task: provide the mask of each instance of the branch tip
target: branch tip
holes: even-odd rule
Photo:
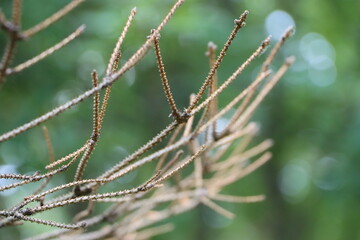
[[[295,33],[295,27],[293,26],[289,26],[286,30],[284,36],[282,37],[286,39],[294,35]]]
[[[243,27],[247,24],[245,23],[247,18],[247,17],[249,13],[249,12],[250,11],[246,10],[240,15],[239,19],[235,19],[234,22],[234,24],[238,25],[239,27]]]
[[[263,41],[262,46],[264,48],[265,48],[270,44],[271,38],[273,36],[270,35]]]
[[[217,45],[213,42],[211,40],[208,44],[208,48],[215,50],[217,49]]]
[[[295,56],[291,56],[287,58],[285,62],[289,67],[291,65],[295,62],[296,58]]]

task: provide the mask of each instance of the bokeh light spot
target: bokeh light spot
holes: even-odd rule
[[[332,45],[321,35],[317,33],[310,33],[301,38],[299,46],[299,50],[302,56],[308,65],[308,74],[311,81],[316,85],[320,87],[325,87],[330,85],[335,82],[337,74],[337,68],[336,70],[335,60],[336,56],[335,51]]]
[[[307,167],[303,166],[303,164],[297,163],[289,163],[281,171],[279,184],[280,190],[284,195],[292,199],[293,200],[298,201],[300,200],[306,195],[307,191],[306,191],[310,181],[310,175],[308,171]]]
[[[313,181],[316,186],[321,189],[326,190],[334,190],[338,188],[340,186],[342,177],[341,171],[342,169],[341,163],[336,159],[335,158],[326,156],[322,158],[317,162],[315,167],[314,168],[314,172]]]
[[[0,174],[18,174],[17,170],[15,165],[7,164],[5,165],[0,165]],[[16,181],[17,180],[9,179],[0,179],[0,187],[15,183]],[[18,191],[18,188],[11,188],[13,189],[6,190],[2,192],[0,192],[0,195],[4,196],[8,196]]]
[[[265,24],[266,32],[270,35],[271,35],[274,40],[279,40],[287,29],[292,26],[296,27],[295,26],[295,23],[293,19],[287,12],[281,10],[277,10],[272,12],[267,16]]]

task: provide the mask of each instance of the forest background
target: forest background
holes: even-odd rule
[[[208,40],[220,46],[225,41],[234,20],[247,8],[250,12],[246,28],[241,31],[222,65],[219,75],[220,82],[239,64],[239,59],[249,55],[261,39],[271,33],[275,39],[290,25],[295,24],[296,33],[282,50],[282,56],[296,55],[297,61],[258,110],[254,118],[262,126],[258,139],[272,138],[275,142],[272,160],[260,169],[231,187],[228,191],[235,194],[266,194],[267,198],[264,202],[251,204],[225,204],[226,208],[236,213],[238,218],[229,220],[202,206],[195,210],[173,218],[176,228],[173,232],[158,236],[154,239],[240,239],[266,240],[271,239],[326,239],[330,240],[351,239],[360,239],[358,223],[360,219],[360,160],[360,61],[358,55],[360,49],[359,0],[305,0],[301,1],[271,0],[198,0],[185,2],[162,32],[161,40],[163,57],[166,62],[167,73],[179,105],[186,105],[188,95],[199,87],[200,83],[195,79],[203,79],[208,70],[208,61],[205,55]],[[92,69],[97,69],[100,74],[105,71],[105,63],[112,49],[113,44],[131,9],[136,5],[138,12],[133,27],[126,38],[123,55],[125,59],[143,42],[151,29],[158,24],[173,2],[169,0],[106,0],[102,1],[88,0],[77,9],[42,33],[19,45],[16,62],[20,63],[62,39],[83,23],[87,25],[85,33],[79,38],[38,65],[8,78],[0,93],[0,133],[4,132],[26,122],[28,116],[37,116],[80,93],[91,85],[89,76]],[[149,139],[168,123],[168,106],[162,91],[154,56],[150,54],[114,86],[105,125],[110,131],[103,130],[102,140],[106,147],[93,154],[108,159],[121,155],[125,156]],[[0,144],[0,170],[16,169],[22,172],[31,172],[43,165],[35,159],[45,158],[47,152],[42,147],[43,137],[41,131],[33,131],[29,134],[18,137],[16,141]],[[61,145],[63,149],[68,149],[89,134],[82,127],[83,123],[88,122],[91,110],[91,105],[81,105],[48,123],[55,145]],[[35,1],[24,1],[23,27],[32,26],[66,4],[66,0],[50,1],[39,0]],[[246,70],[240,79],[220,99],[220,104],[229,101],[259,69],[260,60]],[[105,162],[100,163],[89,162],[88,171],[100,172],[112,164]],[[5,13],[10,12],[12,0],[5,0],[0,3]],[[8,229],[4,231],[13,239],[19,238],[21,233]],[[62,128],[51,132],[51,125],[61,123]],[[5,35],[0,33],[0,47],[5,45]],[[24,231],[33,232],[37,230],[30,223]],[[132,181],[137,175],[133,174],[125,181]],[[21,148],[23,143],[30,144],[31,148]],[[285,57],[278,57],[278,66]],[[12,201],[12,197],[6,196],[7,201]],[[32,162],[24,164],[24,158]],[[59,157],[65,153],[55,152]]]

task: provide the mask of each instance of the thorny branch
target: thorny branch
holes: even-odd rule
[[[185,0],[177,0],[163,20],[133,55],[121,66],[122,45],[136,13],[136,8],[132,9],[123,29],[110,56],[104,76],[99,77],[96,71],[91,74],[92,88],[43,115],[1,135],[0,143],[7,141],[53,118],[93,95],[93,125],[90,136],[78,149],[56,160],[48,129],[43,127],[45,142],[49,155],[49,163],[45,167],[45,173],[37,172],[33,175],[19,174],[0,174],[0,179],[12,179],[18,182],[0,187],[0,192],[45,180],[40,186],[22,200],[7,209],[0,210],[0,227],[18,225],[24,222],[29,222],[60,228],[60,230],[43,234],[31,239],[48,239],[56,237],[83,239],[99,239],[105,237],[144,239],[171,230],[171,226],[151,227],[154,223],[189,210],[200,204],[204,204],[216,212],[229,218],[234,218],[234,214],[219,205],[218,201],[245,203],[251,203],[264,200],[265,196],[234,196],[222,194],[223,188],[250,174],[270,159],[271,155],[267,150],[272,146],[272,140],[266,140],[251,148],[247,147],[258,129],[257,125],[249,121],[255,110],[295,60],[291,57],[287,58],[282,66],[277,70],[270,69],[271,64],[279,51],[294,30],[289,28],[264,61],[262,67],[254,81],[223,107],[218,106],[217,98],[270,44],[270,37],[266,38],[259,46],[223,83],[218,86],[217,72],[230,46],[239,30],[244,27],[249,12],[245,11],[234,21],[235,25],[217,58],[215,44],[209,42],[208,49],[210,71],[196,94],[191,95],[189,104],[182,113],[176,106],[165,70],[159,42],[160,33],[175,12]],[[169,103],[174,120],[158,134],[141,147],[97,177],[87,178],[86,166],[100,138],[100,132],[103,127],[107,131],[104,119],[112,85],[129,70],[138,64],[153,45],[164,92]],[[75,39],[85,30],[83,25],[69,36],[42,53],[15,67],[10,67],[18,41],[29,38],[63,18],[85,0],[74,0],[45,20],[25,31],[21,30],[22,0],[13,0],[12,17],[9,21],[0,9],[0,24],[7,36],[7,41],[1,61],[0,70],[0,86],[4,84],[6,77],[25,70]],[[104,185],[114,181],[153,161],[158,161],[153,174],[141,184],[125,190],[121,184],[116,184],[116,189],[111,192],[102,192]],[[86,209],[73,214],[74,221],[69,224],[32,217],[38,213],[82,202],[90,203]],[[73,180],[61,185],[51,185],[54,176],[68,173],[78,158],[80,158]],[[235,107],[234,113],[223,132],[217,132],[217,121]],[[107,210],[101,213],[94,213],[93,208],[99,202],[110,204]],[[157,145],[172,133],[164,148]],[[179,172],[189,164],[189,170],[185,175]],[[203,113],[199,121],[194,118],[201,110]],[[101,101],[100,94],[102,89],[106,89]],[[201,145],[203,135],[205,135],[205,144]],[[209,94],[202,100],[209,87]],[[172,177],[175,181],[167,181]]]

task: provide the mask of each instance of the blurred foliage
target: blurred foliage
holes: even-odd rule
[[[296,34],[283,50],[283,55],[296,55],[297,62],[258,110],[255,119],[263,125],[259,139],[274,138],[273,158],[267,165],[228,190],[231,194],[246,195],[265,193],[268,199],[262,203],[240,205],[230,204],[224,207],[236,213],[237,219],[230,221],[201,206],[194,211],[172,218],[176,225],[176,230],[155,239],[252,239],[257,240],[280,239],[325,239],[329,240],[360,239],[359,217],[360,183],[360,146],[360,61],[358,56],[360,37],[359,16],[360,2],[355,0],[305,0],[301,1],[269,0],[194,0],[185,3],[162,32],[161,43],[166,68],[176,100],[184,107],[188,101],[188,95],[197,90],[208,71],[208,60],[204,54],[209,40],[220,46],[224,43],[233,25],[233,21],[247,8],[250,12],[247,27],[240,32],[225,59],[219,71],[220,80],[224,80],[253,50],[267,35],[270,30],[285,21],[279,15],[292,18],[296,26]],[[77,9],[47,30],[20,44],[16,52],[13,65],[30,58],[64,38],[84,22],[87,26],[85,34],[63,49],[29,69],[8,78],[0,93],[0,133],[5,132],[47,111],[91,87],[90,73],[93,68],[103,75],[107,60],[130,11],[136,5],[138,11],[135,23],[132,27],[123,46],[123,60],[128,58],[167,12],[174,1],[166,0],[105,0],[101,1],[87,0]],[[90,161],[87,173],[95,176],[148,140],[169,122],[169,109],[163,93],[153,53],[149,53],[147,57],[114,86],[100,142],[94,154],[98,162]],[[46,123],[50,131],[57,158],[75,149],[91,134],[91,99]],[[47,156],[46,147],[40,128],[36,128],[0,145],[0,168],[11,167],[22,173],[33,172],[42,167]],[[67,0],[39,1],[24,1],[23,28],[27,29],[66,4]],[[220,97],[220,104],[224,104],[239,92],[259,68],[260,58]],[[15,239],[40,230],[29,223],[24,233],[6,229],[9,238]],[[6,15],[10,16],[11,0],[3,0],[0,4]],[[0,50],[6,44],[3,31],[0,35]],[[22,189],[8,200],[13,201],[27,190]],[[66,212],[55,211],[58,217],[66,219]],[[8,205],[0,195],[0,207]],[[284,59],[280,56],[275,67]]]

